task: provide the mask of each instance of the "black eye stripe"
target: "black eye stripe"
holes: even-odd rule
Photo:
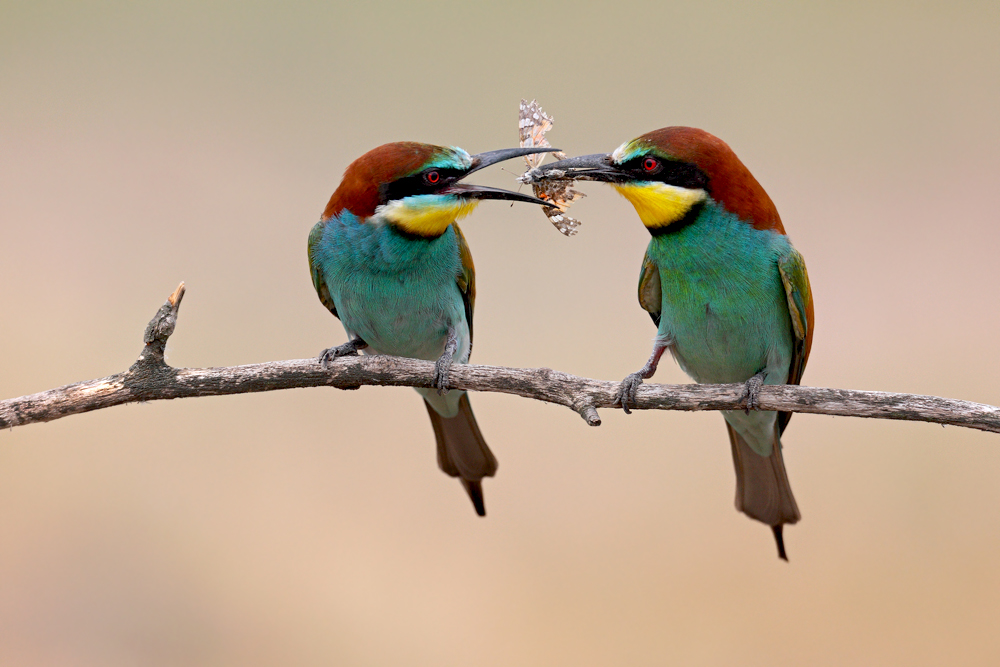
[[[385,205],[390,201],[402,199],[411,196],[425,194],[431,194],[460,179],[465,174],[464,170],[445,168],[431,168],[398,179],[388,184],[382,184],[379,188],[379,205]],[[439,177],[432,183],[428,177],[431,173],[436,173]]]
[[[621,170],[632,175],[636,180],[655,181],[689,189],[707,189],[709,182],[708,176],[694,164],[647,155],[640,155],[620,165]],[[651,170],[646,170],[646,161],[649,157],[655,160],[658,164]]]

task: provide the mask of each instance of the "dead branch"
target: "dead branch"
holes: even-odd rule
[[[219,368],[174,368],[164,362],[164,346],[175,328],[178,310],[186,288],[182,282],[146,327],[144,347],[137,361],[125,372],[98,379],[76,383],[30,395],[0,401],[0,428],[12,428],[133,402],[247,393],[320,386],[354,389],[364,385],[431,387],[434,373],[433,362],[386,356],[357,356],[338,359],[326,370],[314,359],[289,360]],[[1000,433],[1000,407],[932,396],[783,385],[764,385],[760,395],[760,409],[844,416],[931,422]],[[600,426],[599,408],[614,408],[619,382],[594,380],[544,368],[525,369],[494,366],[455,364],[449,378],[455,389],[505,393],[561,405],[578,412],[589,425]],[[687,410],[740,410],[743,385],[673,385],[643,384],[638,391],[636,409]]]

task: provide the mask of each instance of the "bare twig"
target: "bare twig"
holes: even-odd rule
[[[315,359],[289,360],[220,368],[174,368],[164,363],[164,345],[173,331],[184,290],[183,282],[149,323],[144,336],[145,346],[137,361],[127,371],[103,378],[72,384],[31,395],[0,401],[0,428],[11,428],[127,403],[189,397],[235,394],[320,386],[354,389],[363,385],[433,387],[434,362],[384,356],[340,357],[325,370]],[[760,409],[845,416],[932,422],[1000,433],[1000,407],[932,396],[766,384],[760,392]],[[507,393],[565,406],[579,413],[590,426],[601,425],[598,408],[614,408],[619,382],[600,381],[542,368],[529,369],[459,364],[452,367],[448,383],[456,389]],[[643,384],[638,391],[635,409],[702,410],[740,409],[743,385],[671,385]]]

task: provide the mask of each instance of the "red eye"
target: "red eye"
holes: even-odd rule
[[[647,172],[652,172],[658,167],[659,163],[655,158],[647,157],[643,160],[642,165],[643,169]]]
[[[440,180],[440,173],[435,170],[431,170],[426,173],[424,177],[426,182],[430,184],[437,184]]]

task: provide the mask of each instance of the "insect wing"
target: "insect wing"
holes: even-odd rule
[[[541,109],[535,100],[528,102],[522,98],[519,110],[519,138],[521,147],[551,147],[544,135],[553,127],[553,119]],[[539,166],[546,154],[541,153],[524,156],[529,170]]]
[[[552,224],[564,235],[571,236],[576,234],[581,223],[577,220],[567,215],[566,211],[572,203],[586,195],[572,187],[572,180],[567,179],[540,182],[533,185],[533,189],[536,197],[555,204],[558,208],[543,208],[544,212]]]

